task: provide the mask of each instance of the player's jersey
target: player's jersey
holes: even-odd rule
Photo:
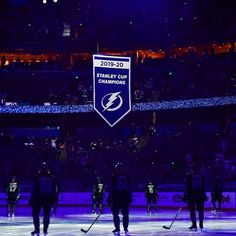
[[[54,180],[49,176],[40,176],[38,179],[38,186],[39,194],[50,194],[55,192],[54,185]]]
[[[146,194],[151,195],[155,195],[157,191],[156,192],[156,188],[154,184],[150,183],[149,183],[146,188]]]
[[[222,197],[223,187],[223,185],[220,179],[219,178],[215,180],[213,186],[211,193],[211,196],[213,201],[219,199],[219,201]]]
[[[188,196],[188,199],[192,199],[203,200],[205,199],[205,181],[203,176],[199,174],[189,174],[186,176],[185,185],[185,195]]]
[[[112,178],[112,182],[111,187],[109,193],[109,198],[107,199],[111,199],[114,204],[130,204],[132,200],[132,195],[131,191],[130,180],[128,176],[124,174],[114,174]]]
[[[40,201],[45,202],[49,202],[54,204],[58,196],[58,188],[57,184],[56,179],[50,172],[45,172],[47,173],[40,173],[36,176],[35,181],[32,188],[31,199],[30,197],[31,202],[36,202]]]
[[[129,189],[129,182],[127,178],[127,176],[121,175],[119,176],[117,176],[116,181],[116,183],[114,187],[115,191],[121,192],[126,191],[130,190]]]
[[[104,184],[102,183],[98,183],[94,186],[93,191],[93,195],[95,196],[100,195],[98,196],[103,195],[104,195]]]
[[[19,194],[19,186],[17,182],[10,182],[7,189],[7,197],[10,198],[17,198]]]
[[[191,181],[191,185],[192,189],[198,191],[202,189],[202,177],[199,175],[192,175]]]
[[[213,191],[218,192],[222,192],[223,190],[223,185],[221,181],[220,180],[216,180],[214,183],[213,187]]]

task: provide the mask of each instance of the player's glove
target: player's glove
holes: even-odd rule
[[[128,199],[128,204],[131,205],[132,201],[132,197],[130,196]]]
[[[108,196],[107,201],[108,206],[111,207],[112,207],[112,201],[111,196]]]
[[[29,202],[29,206],[32,206],[33,205],[33,201],[32,197],[30,197]]]
[[[185,204],[188,200],[188,198],[186,194],[183,194],[182,199],[182,200]]]
[[[56,193],[54,196],[53,194],[51,201],[52,199],[52,204],[57,204],[58,202],[58,195]]]

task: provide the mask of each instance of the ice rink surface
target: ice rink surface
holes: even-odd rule
[[[158,213],[149,215],[146,213],[146,209],[142,208],[130,208],[130,218],[129,233],[134,236],[143,235],[179,235],[183,236],[196,235],[203,235],[201,236],[210,235],[214,236],[221,235],[236,235],[236,211],[222,211],[217,213],[213,213],[209,210],[205,210],[204,230],[190,231],[188,228],[191,224],[188,211],[184,209],[180,212],[176,220],[170,229],[164,229],[163,226],[169,226],[175,216],[178,209],[159,209]],[[98,215],[91,214],[91,209],[82,207],[58,207],[56,216],[52,217],[48,233],[48,236],[56,236],[97,235],[113,235],[112,232],[114,228],[112,220],[112,215],[110,209],[106,208],[103,213],[87,233],[82,232],[81,229],[87,230],[97,216]],[[33,228],[31,213],[30,208],[26,207],[17,208],[15,218],[10,218],[6,217],[6,209],[2,207],[0,209],[1,218],[0,216],[0,236],[24,236],[29,235]],[[121,231],[120,235],[125,235],[122,228],[122,222],[121,224]]]

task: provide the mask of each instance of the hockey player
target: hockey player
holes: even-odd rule
[[[153,205],[156,214],[157,210],[157,198],[159,197],[158,194],[156,186],[155,186],[151,180],[149,180],[147,185],[145,189],[145,196],[147,203],[147,211],[150,215],[151,213],[151,209]]]
[[[54,202],[52,206],[51,212],[51,216],[56,217],[57,210],[58,206],[59,196],[59,185],[58,180],[56,184],[57,184],[57,191],[54,198]],[[51,173],[54,177],[54,175],[51,170]]]
[[[187,175],[185,181],[185,188],[183,200],[188,203],[188,207],[190,214],[190,218],[192,222],[192,225],[188,228],[191,230],[197,230],[196,215],[195,210],[197,209],[198,212],[199,226],[201,230],[203,229],[204,211],[204,201],[206,200],[205,185],[205,179],[203,175],[201,174],[200,167],[201,167],[199,162],[194,162],[191,167],[190,171]]]
[[[130,180],[129,176],[125,173],[123,164],[119,162],[119,163],[116,164],[115,168],[115,172],[112,177],[111,181],[111,185],[109,191],[108,199],[108,203],[111,208],[113,216],[113,221],[115,228],[112,232],[116,235],[120,235],[120,219],[119,214],[120,210],[123,216],[123,226],[125,233],[125,235],[129,235],[128,229],[129,223],[129,207],[131,203],[132,199]]]
[[[13,176],[11,180],[8,185],[6,193],[7,193],[7,216],[10,217],[14,217],[15,215],[15,210],[17,202],[20,197],[20,189],[19,184],[16,180],[16,176]]]
[[[47,233],[50,221],[50,213],[52,206],[56,202],[58,189],[56,179],[47,168],[47,164],[45,162],[41,164],[41,168],[36,176],[33,184],[32,189],[30,200],[30,204],[32,207],[32,212],[34,227],[34,231],[30,234],[34,235],[38,235],[37,236],[40,234],[40,221],[39,216],[41,208],[43,208],[43,227],[44,225],[43,231],[45,236],[47,235]]]
[[[211,193],[211,199],[213,206],[213,212],[219,211],[221,210],[222,198],[222,193],[223,189],[221,180],[219,176],[218,175],[214,181],[213,186]],[[218,208],[216,208],[216,201],[218,204]]]
[[[51,212],[53,213],[51,214],[54,218],[56,215],[57,210],[58,206],[59,194],[58,190],[56,196],[55,194],[54,202],[52,206]]]
[[[97,209],[97,207],[99,207],[99,211],[100,213],[102,212],[103,204],[104,194],[105,190],[104,185],[102,182],[100,177],[97,177],[96,183],[94,184],[93,189],[92,197],[93,205],[93,209],[92,213],[95,214]]]

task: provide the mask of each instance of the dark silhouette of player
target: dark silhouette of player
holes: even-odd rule
[[[54,202],[52,206],[51,213],[52,216],[55,217],[57,212],[59,197],[59,192],[58,190],[56,196],[55,194]],[[57,187],[58,189],[58,184]]]
[[[96,183],[94,184],[93,189],[92,197],[93,205],[93,209],[92,213],[94,214],[97,213],[97,206],[99,209],[99,213],[101,213],[103,209],[103,202],[105,189],[100,177],[97,177]]]
[[[47,235],[47,233],[50,221],[50,215],[51,209],[53,205],[56,202],[57,198],[57,194],[58,190],[57,183],[56,179],[48,169],[47,165],[45,162],[41,164],[41,168],[36,176],[33,184],[32,189],[30,200],[30,204],[32,207],[32,212],[34,227],[34,231],[30,234],[35,235],[39,235],[40,231],[40,220],[39,216],[41,208],[43,209],[43,229],[44,235]]]
[[[211,199],[213,206],[213,212],[220,211],[221,209],[222,199],[223,185],[220,177],[218,175],[214,180],[212,189],[211,194]],[[216,209],[216,203],[218,203],[218,207]]]
[[[7,187],[7,192],[6,190],[7,198],[7,216],[10,217],[14,217],[15,215],[15,210],[17,202],[20,196],[20,189],[19,184],[16,179],[16,176],[12,176],[12,178]]]
[[[145,191],[145,196],[147,203],[147,211],[150,215],[151,211],[152,206],[153,206],[156,214],[157,210],[157,200],[158,196],[157,187],[155,186],[151,180],[149,180],[146,186]]]
[[[188,207],[190,214],[190,218],[192,222],[192,225],[188,228],[191,230],[197,230],[196,216],[196,212],[195,212],[197,209],[198,213],[199,225],[200,229],[203,229],[204,211],[204,201],[206,200],[205,185],[205,179],[201,172],[201,166],[199,162],[193,162],[190,172],[186,175],[185,181],[184,202],[188,202]]]
[[[130,183],[130,179],[126,172],[124,170],[124,165],[120,162],[116,164],[115,168],[115,172],[112,177],[111,181],[111,185],[109,191],[108,202],[109,206],[111,206],[113,217],[113,221],[115,228],[112,232],[116,235],[120,235],[120,219],[119,214],[121,210],[121,212],[123,216],[123,226],[125,233],[125,235],[129,235],[128,227],[129,225],[129,207],[131,203],[132,199],[132,195]]]

